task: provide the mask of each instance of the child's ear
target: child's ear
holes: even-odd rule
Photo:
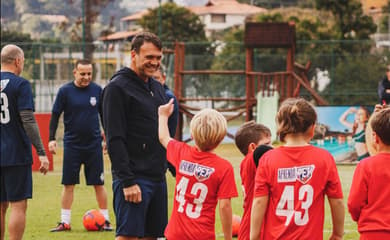
[[[371,145],[374,150],[374,152],[372,153],[370,152],[371,155],[376,155],[378,153],[380,144],[382,142],[379,136],[374,132],[372,132],[372,137],[371,135],[372,140]]]
[[[253,142],[249,144],[248,147],[248,153],[252,153],[256,148],[257,147],[255,143],[253,143]]]
[[[316,124],[313,124],[310,128],[309,126],[310,135],[311,137],[309,138],[313,138],[313,137],[315,133]]]
[[[374,132],[373,131],[373,136],[375,144],[378,144],[382,142],[379,136]]]

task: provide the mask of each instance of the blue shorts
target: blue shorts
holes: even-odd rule
[[[71,148],[64,146],[63,166],[62,179],[62,185],[74,185],[80,183],[80,169],[82,164],[84,164],[84,172],[86,179],[86,185],[104,185],[104,167],[103,160],[102,151],[101,147],[96,149],[92,151],[80,150]]]
[[[11,202],[23,200],[32,198],[32,164],[27,165],[13,166],[0,167],[0,189],[1,193],[0,200],[2,202]]]
[[[140,186],[142,194],[142,202],[137,204],[125,201],[123,192],[123,188],[120,180],[113,180],[113,193],[114,197],[113,201],[114,205],[114,210],[116,218],[116,236],[141,237],[164,237],[164,233],[167,223],[167,190],[166,181],[156,182],[143,179],[135,179],[136,183]]]

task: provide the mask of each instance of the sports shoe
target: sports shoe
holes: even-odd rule
[[[70,224],[67,224],[63,222],[59,222],[57,226],[49,231],[51,232],[55,232],[66,231],[70,231],[71,229],[71,228]]]
[[[104,226],[103,227],[103,231],[113,231],[113,229],[109,221],[107,220],[106,219]]]

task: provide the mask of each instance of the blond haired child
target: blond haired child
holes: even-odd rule
[[[327,195],[332,215],[333,231],[330,239],[342,239],[344,224],[344,214],[343,195],[340,181],[334,159],[330,153],[323,149],[312,146],[309,143],[314,134],[315,125],[317,117],[314,107],[304,99],[298,98],[289,98],[282,103],[276,117],[278,127],[277,132],[284,145],[267,152],[262,157],[256,172],[254,196],[251,217],[251,224],[250,239],[258,240],[261,235],[264,240],[273,239],[314,239],[319,240],[323,239],[324,211],[324,196]]]
[[[174,203],[171,217],[165,231],[165,237],[170,240],[181,239],[204,239],[206,240],[215,239],[215,211],[217,203],[219,204],[219,212],[225,239],[232,239],[232,215],[231,198],[237,196],[233,167],[227,160],[223,159],[212,152],[221,142],[227,133],[227,122],[223,115],[212,109],[205,109],[195,114],[190,124],[190,133],[195,142],[195,146],[190,146],[186,143],[175,140],[170,137],[167,122],[169,117],[173,110],[173,102],[171,98],[168,104],[159,106],[159,138],[161,143],[167,150],[167,159],[176,168],[176,181]]]
[[[250,219],[252,204],[254,183],[257,164],[255,161],[254,155],[255,149],[258,153],[262,149],[264,149],[260,155],[256,154],[256,160],[258,161],[262,154],[268,150],[272,149],[271,145],[271,132],[269,128],[262,124],[257,123],[254,121],[250,121],[241,125],[238,129],[235,135],[235,143],[240,152],[245,156],[240,165],[240,173],[243,195],[243,213],[238,233],[238,240],[248,240],[250,232]]]
[[[348,208],[353,220],[357,222],[360,235],[360,239],[390,239],[390,206],[389,202],[390,194],[390,189],[388,186],[390,179],[390,108],[385,108],[375,113],[370,121],[373,134],[371,135],[376,154],[361,161],[357,166],[355,170],[348,200]]]

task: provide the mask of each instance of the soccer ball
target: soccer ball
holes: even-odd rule
[[[97,210],[93,209],[91,209],[86,212],[83,217],[83,224],[86,230],[89,231],[98,231],[103,230],[103,229],[105,222],[105,218],[101,212]]]
[[[238,235],[239,230],[241,221],[241,217],[237,215],[233,214],[232,221],[232,235],[233,237],[237,237]]]

